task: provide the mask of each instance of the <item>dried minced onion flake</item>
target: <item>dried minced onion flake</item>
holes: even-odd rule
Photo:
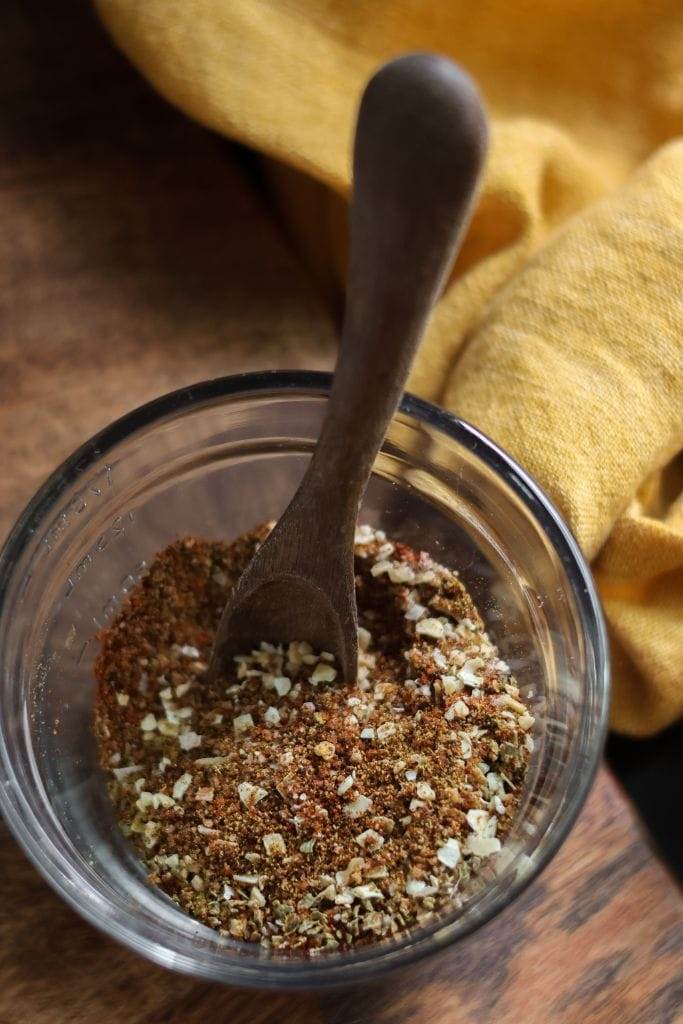
[[[179,654],[185,657],[192,659],[199,659],[200,655],[200,651],[195,647],[191,645],[183,645],[177,648]]]
[[[372,642],[372,637],[370,632],[362,626],[359,626],[357,631],[358,641],[358,645],[361,652],[367,652]]]
[[[286,845],[282,834],[278,832],[273,832],[263,836],[262,840],[267,856],[271,857],[278,856],[284,856],[286,853]]]
[[[179,722],[172,722],[168,720],[159,720],[157,726],[159,733],[163,736],[174,737],[178,735],[179,731]]]
[[[498,707],[507,708],[519,715],[524,715],[528,713],[526,706],[512,696],[508,693],[504,693],[495,698],[495,702]]]
[[[492,795],[500,792],[504,792],[504,788],[500,777],[496,772],[488,771],[486,782],[488,790]]]
[[[384,899],[384,894],[377,886],[371,883],[353,887],[351,891],[355,898],[365,900],[380,899],[380,900]]]
[[[463,682],[458,677],[451,675],[441,675],[441,681],[443,692],[447,695],[451,695],[462,690],[464,686]]]
[[[437,618],[425,618],[418,621],[415,628],[418,635],[432,637],[430,638],[439,639],[443,638],[445,634],[445,630],[443,621]]]
[[[249,712],[238,716],[233,719],[233,728],[235,735],[240,735],[245,733],[254,727],[254,721],[253,717]]]
[[[257,886],[253,886],[250,891],[250,904],[258,908],[266,907],[267,902],[261,890]]]
[[[381,742],[385,742],[395,734],[397,730],[395,723],[391,722],[386,722],[377,727],[376,734],[377,739]]]
[[[478,835],[471,835],[466,839],[464,850],[465,853],[481,857],[487,857],[500,851],[501,847],[500,840],[494,837],[489,837]]]
[[[371,573],[373,577],[378,577],[389,572],[393,564],[388,559],[381,559],[372,566]]]
[[[468,717],[469,713],[468,705],[463,700],[459,699],[452,704],[447,709],[444,716],[447,721],[452,721],[456,718],[463,718]]]
[[[284,676],[277,676],[273,678],[272,685],[275,690],[280,697],[284,696],[289,693],[292,687],[291,678]]]
[[[494,808],[497,814],[501,816],[505,815],[506,809],[504,804],[500,796],[496,795],[493,798],[493,802]]]
[[[490,815],[487,811],[474,809],[468,811],[466,817],[469,828],[476,833],[483,833],[490,819]]]
[[[374,829],[370,828],[355,837],[355,842],[364,849],[373,850],[380,848],[384,843],[384,837]]]
[[[311,675],[310,680],[312,683],[331,682],[336,678],[337,672],[335,668],[328,664],[319,663],[315,668]]]
[[[474,687],[479,687],[483,681],[483,675],[482,673],[485,668],[485,664],[481,658],[467,660],[458,671],[458,676],[465,686]]]
[[[427,608],[423,605],[417,602],[414,602],[409,606],[404,615],[404,618],[409,621],[417,621],[427,614]]]
[[[417,797],[421,800],[428,801],[433,801],[436,797],[436,793],[429,783],[422,781],[417,783],[416,790]]]
[[[355,777],[353,773],[352,773],[347,776],[344,779],[339,785],[337,789],[337,794],[341,796],[350,790],[353,786],[355,781]]]
[[[352,801],[345,804],[344,809],[344,813],[351,818],[356,818],[361,816],[368,812],[373,803],[373,799],[361,794]]]
[[[119,782],[131,775],[138,773],[145,768],[141,765],[132,765],[123,767],[110,769],[115,778]]]
[[[174,799],[179,800],[183,799],[184,796],[192,782],[192,775],[188,773],[183,773],[174,784],[172,792]]]
[[[240,783],[237,788],[239,797],[242,803],[248,807],[252,807],[268,795],[268,791],[261,787],[245,781]]]
[[[200,746],[202,742],[202,737],[192,730],[188,730],[187,732],[181,734],[178,738],[178,743],[182,750],[187,751]]]
[[[403,584],[411,582],[415,579],[415,571],[409,566],[404,564],[400,564],[393,563],[388,570],[388,575],[391,582],[398,584]]]
[[[405,885],[405,891],[408,896],[423,898],[432,895],[437,891],[435,887],[428,885],[425,881],[416,879],[408,879]]]
[[[173,798],[161,792],[155,793],[143,790],[136,802],[136,806],[139,810],[143,811],[150,808],[155,810],[161,808],[168,808],[174,805],[175,801]]]
[[[457,866],[461,859],[461,850],[459,841],[452,837],[447,839],[443,845],[437,849],[436,854],[438,861],[448,868],[451,869]]]
[[[263,719],[265,724],[273,727],[279,725],[281,720],[280,711],[274,706],[269,706],[263,714]]]

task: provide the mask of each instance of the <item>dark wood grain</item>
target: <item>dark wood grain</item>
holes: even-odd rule
[[[154,97],[110,48],[86,7],[64,0],[52,20],[37,0],[4,6],[0,95],[0,411],[0,537],[47,472],[92,432],[131,407],[164,391],[218,373],[274,365],[330,366],[335,338],[328,317],[269,218],[229,146],[189,124]],[[646,845],[624,796],[603,768],[577,826],[549,869],[514,906],[464,944],[370,988],[318,995],[266,995],[202,985],[152,966],[92,930],[51,892],[0,825],[0,1024],[340,1024],[672,1024],[681,1018],[683,918],[678,890]]]
[[[356,679],[358,654],[354,559],[354,536],[358,511],[377,455],[399,403],[430,312],[451,266],[467,223],[486,150],[487,126],[480,98],[470,78],[449,59],[427,54],[410,54],[386,63],[370,80],[361,99],[354,141],[349,280],[341,342],[325,420],[312,458],[298,490],[238,582],[222,616],[209,671],[214,680],[233,656],[265,640],[276,643],[303,640],[336,656],[343,679]]]

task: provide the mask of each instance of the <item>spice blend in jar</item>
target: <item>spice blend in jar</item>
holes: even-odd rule
[[[312,955],[392,937],[453,906],[468,879],[498,850],[515,817],[531,751],[533,720],[507,665],[501,660],[466,589],[452,570],[366,526],[358,528],[355,548],[360,651],[358,680],[351,684],[339,678],[332,655],[300,642],[278,647],[268,644],[238,657],[214,687],[204,681],[215,631],[229,592],[268,530],[267,526],[228,544],[190,538],[177,541],[160,554],[104,636],[97,664],[96,733],[120,823],[149,869],[151,879],[188,913],[224,934],[283,953]]]

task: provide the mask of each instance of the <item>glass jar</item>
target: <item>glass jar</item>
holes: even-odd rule
[[[457,568],[536,715],[535,749],[519,816],[500,854],[490,860],[462,906],[395,940],[310,959],[283,959],[223,936],[187,916],[147,880],[145,869],[118,829],[97,760],[92,727],[96,633],[109,622],[156,552],[182,534],[228,539],[281,513],[301,478],[323,421],[330,379],[328,374],[271,372],[225,378],[188,387],[131,412],[85,444],[52,475],[21,516],[0,555],[0,803],[9,827],[43,876],[87,920],[157,963],[206,979],[271,988],[311,987],[361,981],[462,939],[513,901],[556,853],[585,799],[601,753],[608,707],[608,654],[603,620],[591,575],[571,534],[546,496],[515,462],[476,429],[435,406],[407,395],[393,422],[370,481],[359,518]]]

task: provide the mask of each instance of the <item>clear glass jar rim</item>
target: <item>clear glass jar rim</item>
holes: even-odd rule
[[[376,976],[393,966],[408,964],[471,933],[506,907],[542,872],[560,848],[583,805],[597,770],[606,732],[609,709],[609,650],[604,620],[593,578],[573,535],[549,497],[510,455],[474,426],[430,402],[405,393],[399,411],[447,435],[486,463],[515,493],[545,533],[560,558],[573,592],[594,659],[598,714],[586,703],[582,713],[581,732],[590,734],[590,743],[579,745],[581,760],[571,766],[567,805],[542,855],[524,876],[516,878],[492,900],[486,912],[459,927],[455,921],[435,922],[405,946],[366,946],[361,951],[318,960],[256,960],[242,963],[226,957],[224,972],[189,955],[179,955],[136,934],[124,921],[112,920],[102,908],[102,900],[77,900],[68,883],[67,860],[56,846],[39,840],[39,823],[17,786],[14,771],[7,757],[2,715],[0,726],[0,810],[16,840],[54,890],[84,918],[110,936],[165,967],[213,980],[264,988],[300,988],[356,982]],[[310,397],[327,395],[333,378],[327,372],[274,370],[228,376],[197,383],[163,395],[125,414],[84,443],[51,474],[17,519],[0,553],[0,619],[9,612],[5,607],[9,582],[26,544],[67,487],[74,483],[93,463],[140,430],[215,400],[263,398],[288,392]],[[38,832],[29,827],[29,820],[38,827]]]

